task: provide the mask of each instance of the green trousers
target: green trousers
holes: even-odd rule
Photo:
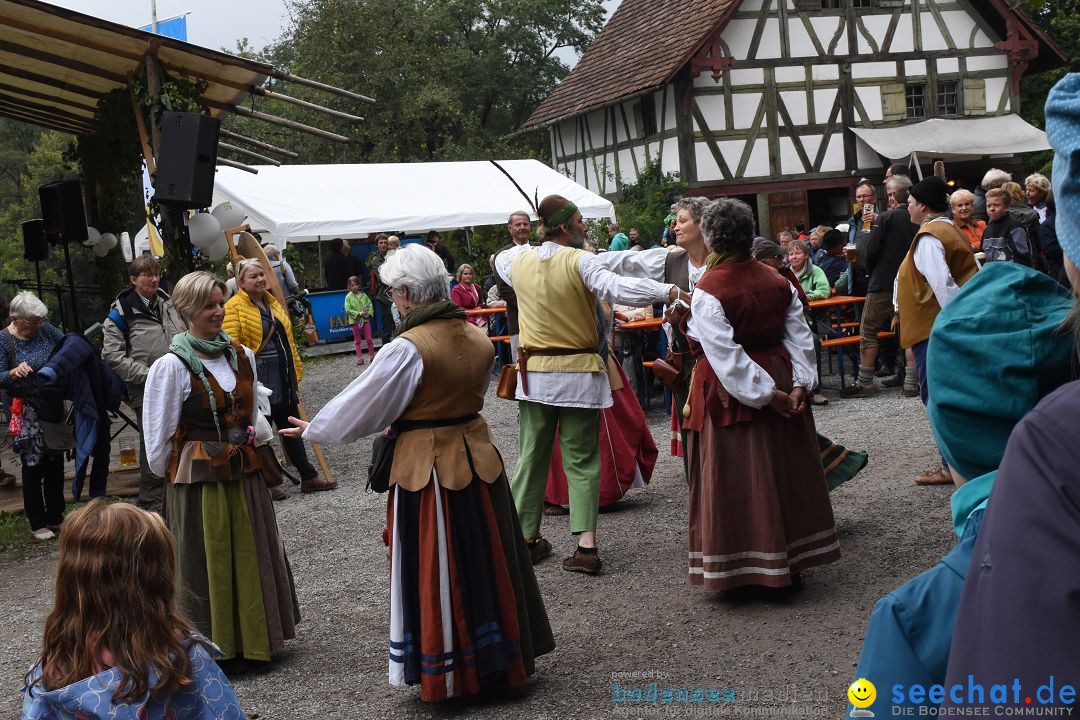
[[[599,409],[559,407],[526,401],[519,401],[519,457],[512,486],[512,492],[523,533],[528,538],[538,537],[554,439],[557,431],[568,485],[570,508],[570,528],[573,533],[595,531],[597,522],[600,478],[599,434]]]

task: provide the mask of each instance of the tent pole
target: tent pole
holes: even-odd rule
[[[320,280],[320,286],[325,288],[326,284],[325,270],[322,256],[322,244],[321,235],[317,235],[317,251]]]

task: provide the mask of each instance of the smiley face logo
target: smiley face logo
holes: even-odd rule
[[[876,688],[872,683],[864,678],[860,678],[849,686],[847,694],[850,702],[855,708],[864,709],[870,707],[874,702],[876,698]]]

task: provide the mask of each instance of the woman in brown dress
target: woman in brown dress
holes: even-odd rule
[[[839,559],[839,546],[807,394],[816,386],[812,336],[803,317],[802,305],[792,286],[772,269],[752,259],[753,219],[750,207],[735,199],[720,199],[706,209],[700,226],[712,253],[708,269],[694,290],[690,313],[683,322],[696,359],[686,417],[689,466],[689,581],[721,592],[748,585],[781,588],[799,584],[799,571]]]

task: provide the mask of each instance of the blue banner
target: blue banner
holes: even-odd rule
[[[181,15],[176,17],[163,20],[158,22],[158,27],[157,34],[187,42],[188,39],[187,34],[186,15]],[[151,24],[138,28],[143,31],[151,32]]]

